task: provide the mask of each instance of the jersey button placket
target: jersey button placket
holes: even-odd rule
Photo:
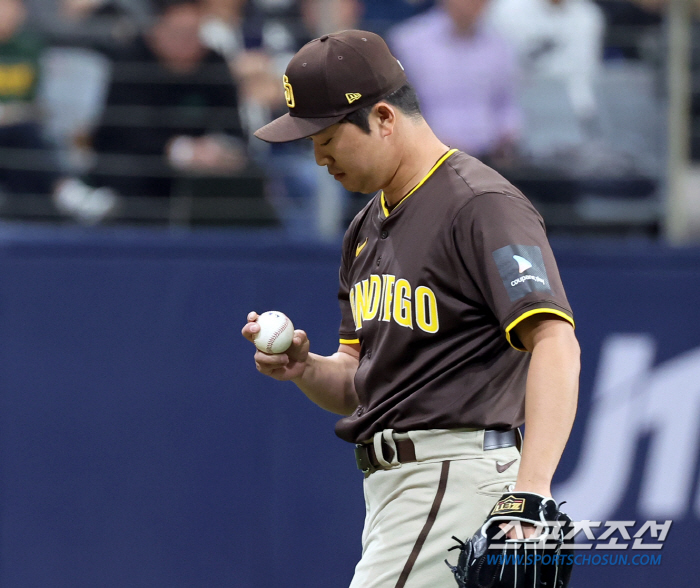
[[[381,239],[387,239],[389,235],[388,231],[384,230],[383,230],[380,235]]]

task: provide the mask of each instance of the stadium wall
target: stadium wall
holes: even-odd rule
[[[308,332],[315,351],[326,354],[336,350],[339,313],[336,298],[339,246],[288,243],[271,234],[183,233],[120,230],[78,231],[3,228],[0,234],[0,585],[4,588],[160,587],[325,588],[348,586],[358,556],[364,512],[361,474],[355,469],[352,448],[333,435],[334,416],[312,406],[293,385],[273,382],[255,372],[251,347],[239,335],[248,310],[282,310]],[[700,566],[694,552],[700,514],[700,338],[700,250],[672,250],[649,244],[558,242],[554,246],[576,320],[584,358],[579,416],[557,478],[556,495],[575,517],[599,520],[657,521],[674,520],[662,550],[643,552],[663,556],[660,565],[594,565],[592,559],[577,568],[572,586],[695,586]]]

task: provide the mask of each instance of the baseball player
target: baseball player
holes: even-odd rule
[[[573,330],[573,319],[540,216],[527,199],[499,174],[468,155],[441,143],[421,116],[419,104],[401,66],[378,35],[354,30],[326,35],[305,45],[289,63],[283,82],[289,112],[255,132],[260,139],[274,143],[311,138],[317,162],[348,190],[376,194],[350,224],[343,241],[339,293],[341,315],[339,351],[328,357],[312,354],[306,333],[297,329],[288,352],[276,355],[254,354],[257,370],[276,379],[293,381],[317,405],[342,416],[335,433],[356,446],[356,460],[365,477],[366,520],[362,538],[362,557],[355,570],[351,588],[432,588],[455,585],[445,560],[454,535],[467,536],[476,531],[504,492],[517,491],[550,497],[550,484],[575,416],[579,369],[579,349]],[[242,332],[251,341],[258,328],[252,311]],[[517,427],[527,424],[523,443]],[[498,507],[508,513],[512,500]]]

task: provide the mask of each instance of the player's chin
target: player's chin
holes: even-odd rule
[[[349,177],[347,174],[340,174],[342,177],[339,178],[335,176],[334,177],[347,191],[357,193],[368,194],[376,192],[376,190],[368,189],[365,183],[356,177],[354,178]]]

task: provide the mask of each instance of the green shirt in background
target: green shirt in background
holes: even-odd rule
[[[44,47],[39,37],[28,31],[22,30],[9,40],[0,44],[0,104],[19,103],[29,104],[34,101],[37,91],[40,75],[40,57]]]

